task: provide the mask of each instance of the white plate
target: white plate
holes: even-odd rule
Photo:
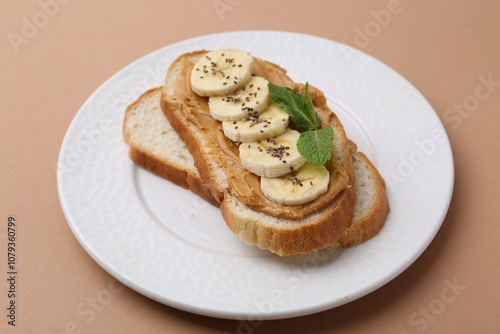
[[[97,263],[118,280],[142,294],[167,305],[187,311],[216,317],[253,320],[286,318],[314,313],[347,303],[369,293],[390,281],[413,263],[433,239],[446,214],[452,194],[454,171],[451,149],[443,127],[431,106],[411,84],[384,64],[361,52],[330,40],[294,33],[257,31],[246,31],[203,36],[168,46],[139,59],[110,78],[89,97],[75,117],[62,143],[58,167],[58,187],[61,204],[70,227],[82,246]],[[282,258],[242,243],[227,229],[218,211],[192,194],[135,166],[127,156],[127,147],[122,139],[121,126],[125,107],[147,89],[161,85],[169,64],[185,51],[235,47],[276,63],[289,70],[289,74],[297,83],[306,81],[324,91],[333,109],[344,123],[347,133],[372,160],[385,178],[392,211],[381,233],[370,241],[351,249],[322,252],[313,255]]]

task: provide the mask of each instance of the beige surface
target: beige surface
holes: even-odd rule
[[[496,133],[500,123],[500,5],[499,1],[403,0],[395,7],[395,0],[359,1],[252,1],[248,0],[162,1],[82,1],[54,0],[4,1],[0,15],[2,41],[0,67],[1,75],[0,171],[0,333],[276,333],[280,332],[321,333],[497,333],[500,329],[500,287],[500,239],[499,170],[500,142]],[[381,60],[402,74],[424,94],[442,119],[450,137],[456,166],[455,189],[449,212],[439,233],[425,253],[404,273],[380,289],[352,303],[314,315],[292,319],[249,324],[236,321],[214,319],[182,312],[157,303],[122,286],[91,260],[73,236],[62,213],[57,194],[55,165],[63,136],[78,108],[104,80],[135,59],[168,44],[208,33],[247,29],[285,30],[321,36],[357,47]],[[17,222],[17,312],[16,327],[7,326],[7,222],[9,215],[15,215]],[[392,11],[391,17],[380,24],[374,19],[381,10]],[[487,92],[481,80],[490,78],[494,83]],[[371,29],[369,39],[360,37],[358,30]],[[457,111],[464,102],[470,111]],[[36,30],[27,28],[32,23],[40,25]],[[216,6],[227,9],[218,13]]]

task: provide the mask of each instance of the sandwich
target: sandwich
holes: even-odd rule
[[[138,165],[185,188],[189,189],[220,209],[222,217],[229,229],[244,242],[268,250],[281,256],[304,254],[327,248],[355,246],[375,236],[382,228],[389,212],[389,207],[383,179],[370,161],[347,137],[339,118],[329,109],[322,91],[307,84],[295,83],[280,66],[252,56],[240,50],[227,49],[211,51],[196,51],[179,56],[168,69],[163,86],[146,92],[126,109],[123,130],[124,138],[129,146],[129,156]],[[289,108],[306,110],[305,116],[300,113]],[[325,137],[330,146],[321,146]]]

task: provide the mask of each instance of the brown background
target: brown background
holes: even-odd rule
[[[55,0],[4,1],[0,12],[1,40],[0,205],[0,333],[268,333],[288,332],[309,333],[496,333],[500,331],[500,245],[499,166],[500,146],[497,131],[500,124],[500,1],[489,0],[401,0],[398,13],[382,26],[374,19],[380,11],[392,8],[389,0],[363,1],[270,1],[266,0],[144,1],[59,0],[59,8],[54,7]],[[135,59],[166,45],[189,38],[210,33],[253,29],[282,30],[317,35],[356,47],[388,64],[415,85],[434,107],[448,131],[454,154],[456,172],[454,193],[449,212],[436,238],[420,258],[401,275],[377,291],[346,305],[311,316],[246,325],[237,321],[215,319],[191,314],[159,304],[122,286],[91,260],[73,236],[61,211],[56,188],[56,162],[64,134],[79,107],[104,80]],[[16,215],[18,231],[17,327],[7,326],[6,237],[8,215]],[[487,98],[474,99],[480,78],[495,81]],[[461,115],[452,108],[479,100]],[[371,29],[369,40],[356,37],[358,29]],[[39,22],[37,31],[22,29],[26,22]],[[23,38],[28,37],[17,45],[11,41],[14,35]],[[44,22],[41,12],[45,10],[53,14]],[[447,287],[451,284],[460,286],[452,295]],[[216,7],[225,5],[226,11],[218,14]]]

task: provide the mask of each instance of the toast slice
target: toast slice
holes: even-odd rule
[[[130,157],[136,164],[178,185],[191,190],[215,206],[219,206],[208,189],[204,184],[194,164],[194,159],[184,143],[171,126],[160,107],[161,88],[155,88],[144,93],[126,109],[123,127],[123,135],[126,142],[129,146]],[[341,237],[328,248],[345,247],[352,247],[362,243],[374,237],[382,229],[389,211],[389,206],[385,190],[385,183],[378,171],[368,158],[361,152],[357,151],[356,145],[350,141],[350,146],[354,173],[356,198],[353,210],[353,217],[350,225]]]
[[[310,87],[310,94],[317,113],[324,125],[334,127],[335,135],[330,183],[327,193],[307,205],[270,207],[266,205],[256,206],[244,196],[248,193],[252,195],[258,191],[257,187],[248,187],[240,182],[245,172],[237,156],[232,155],[234,143],[226,139],[220,130],[220,123],[210,116],[206,99],[195,94],[191,89],[189,77],[194,65],[199,58],[204,56],[207,51],[198,51],[181,55],[172,64],[167,73],[160,103],[163,111],[172,126],[184,141],[191,154],[196,157],[195,164],[203,180],[207,180],[207,186],[212,194],[219,203],[222,215],[229,228],[247,244],[269,250],[281,256],[299,254],[307,254],[332,245],[342,236],[352,221],[355,197],[352,161],[348,140],[340,122],[328,107],[324,95],[318,90]],[[254,74],[263,77],[277,85],[287,86],[299,92],[303,90],[303,85],[295,84],[280,66],[255,58]],[[341,188],[337,187],[341,181],[345,181]]]
[[[353,247],[365,242],[377,235],[383,227],[390,211],[390,208],[386,192],[385,182],[377,169],[365,154],[357,150],[355,143],[350,142],[352,153],[353,165],[355,180],[356,201],[353,210],[353,218],[349,227],[336,243],[328,248],[346,247]]]
[[[126,108],[122,131],[125,142],[129,145],[129,155],[132,161],[147,170],[197,194],[217,207],[218,203],[204,184],[195,166],[193,157],[187,149],[185,144],[167,120],[160,107],[161,87],[146,91],[137,100]]]

